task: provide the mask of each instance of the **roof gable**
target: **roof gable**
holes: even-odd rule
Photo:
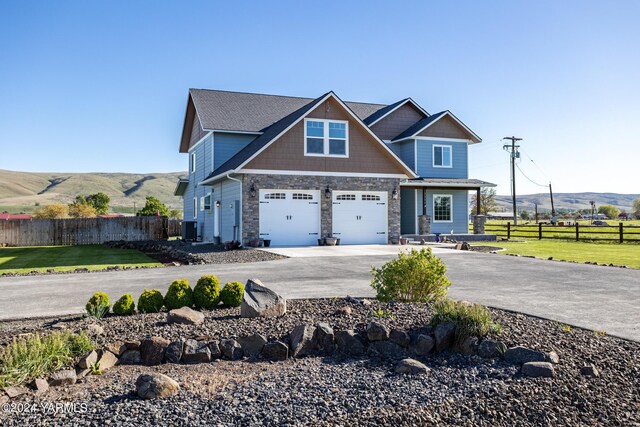
[[[335,101],[361,130],[369,136],[372,140],[388,157],[388,161],[392,162],[395,168],[406,175],[412,177],[416,175],[373,133],[351,109],[348,105],[338,98],[333,92],[330,92],[318,98],[266,129],[264,133],[258,137],[224,164],[211,173],[204,182],[212,181],[219,178],[220,175],[236,171],[244,167],[294,126],[303,120],[316,107],[322,103],[329,100]]]
[[[416,123],[394,138],[392,142],[396,142],[404,139],[413,138],[417,136],[452,137],[449,135],[441,135],[436,132],[428,132],[427,130],[438,122],[447,121],[449,122],[460,131],[463,133],[460,135],[465,137],[473,143],[478,143],[482,141],[480,137],[476,134],[454,115],[449,110],[445,110],[428,117]]]
[[[406,98],[401,100],[382,108],[366,118],[363,121],[369,128],[398,109],[408,104],[410,105],[418,111],[424,116],[422,117],[428,117],[429,113],[425,110],[418,104],[410,98]]]

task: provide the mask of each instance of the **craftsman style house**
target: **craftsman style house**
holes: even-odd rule
[[[317,244],[319,237],[337,237],[344,244],[387,243],[403,234],[468,233],[468,192],[491,184],[468,178],[468,145],[481,142],[480,138],[448,111],[430,115],[410,98],[388,105],[343,101],[332,91],[315,99],[211,90],[190,89],[180,145],[180,153],[188,153],[189,165],[188,176],[179,181],[175,193],[184,198],[184,220],[197,222],[197,239],[205,241],[223,241],[238,240],[245,244],[254,239],[270,240],[273,246]]]

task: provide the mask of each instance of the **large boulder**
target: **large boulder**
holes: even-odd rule
[[[440,352],[445,350],[449,348],[453,345],[455,336],[456,325],[451,322],[444,322],[437,325],[434,331],[435,342],[435,346],[436,352]]]
[[[324,354],[328,354],[333,352],[335,348],[335,341],[334,332],[332,328],[329,324],[324,322],[321,322],[316,325],[316,327],[313,338],[316,347],[320,352]]]
[[[530,362],[549,362],[547,354],[543,352],[530,349],[525,347],[519,346],[508,348],[504,354],[504,359],[508,362],[515,364],[524,364]]]
[[[97,362],[100,370],[104,372],[104,371],[113,367],[118,363],[118,357],[111,352],[107,350],[103,350],[101,355]]]
[[[485,358],[498,358],[502,356],[506,352],[507,348],[503,342],[495,340],[489,339],[484,339],[480,344],[478,348],[478,356]]]
[[[389,336],[389,340],[394,343],[404,348],[408,348],[410,344],[411,340],[410,336],[407,332],[397,329],[391,329]]]
[[[420,334],[416,339],[413,349],[416,354],[423,356],[428,354],[432,352],[432,351],[435,346],[435,340],[430,335],[426,335]]]
[[[389,338],[390,332],[388,328],[384,325],[380,323],[375,321],[370,321],[367,326],[367,337],[370,342],[377,341],[387,340]]]
[[[164,353],[171,341],[161,337],[154,336],[146,338],[141,341],[140,348],[141,357],[144,364],[149,366],[161,364],[164,358]]]
[[[374,341],[370,343],[367,349],[367,353],[372,356],[391,359],[405,357],[405,350],[397,344],[387,340],[382,341]]]
[[[180,340],[171,342],[165,351],[165,362],[177,364],[180,363],[183,354],[184,340]]]
[[[50,376],[49,381],[49,385],[53,386],[70,385],[76,383],[77,379],[76,371],[72,369],[65,369],[67,370],[62,370],[54,373]]]
[[[186,306],[176,309],[170,310],[167,315],[167,324],[179,324],[196,325],[200,324],[204,321],[205,317],[203,313],[192,309]]]
[[[335,335],[335,339],[338,351],[344,354],[352,356],[361,356],[365,354],[366,350],[366,344],[364,340],[352,330],[346,330],[344,331],[338,331]]]
[[[147,373],[139,376],[136,382],[136,392],[138,396],[144,399],[151,399],[168,397],[173,396],[178,394],[180,390],[180,386],[175,380],[165,375],[158,373]]]
[[[527,362],[522,365],[521,370],[522,374],[531,377],[554,377],[554,370],[553,365],[549,362]]]
[[[267,342],[267,339],[261,334],[256,333],[252,335],[240,337],[238,340],[241,346],[245,357],[254,357],[259,355],[263,349]]]
[[[207,342],[199,341],[193,339],[189,339],[185,341],[182,354],[182,362],[186,364],[190,364],[207,363],[211,361],[211,352],[209,346]]]
[[[312,355],[317,348],[313,339],[316,327],[308,324],[301,324],[296,327],[293,330],[290,334],[291,353],[293,357],[302,357]]]
[[[96,364],[98,360],[98,356],[97,351],[93,350],[81,357],[77,365],[81,368],[83,369],[87,369]]]
[[[262,317],[278,317],[286,314],[286,299],[282,297],[278,294],[265,286],[257,279],[249,279],[246,284],[241,305],[241,317],[249,318]]]
[[[427,366],[420,362],[411,358],[407,358],[402,360],[396,365],[395,370],[396,373],[405,374],[428,374],[430,370]]]
[[[289,351],[288,346],[284,343],[280,341],[276,341],[274,342],[270,342],[265,345],[262,350],[262,357],[267,360],[274,361],[285,361],[288,357]]]
[[[226,359],[233,360],[237,360],[243,357],[243,351],[241,346],[236,340],[232,339],[221,339],[219,346],[222,354]]]
[[[120,357],[118,363],[122,365],[134,365],[142,363],[141,352],[137,350],[130,349],[125,351]]]

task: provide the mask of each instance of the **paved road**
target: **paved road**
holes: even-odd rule
[[[469,300],[494,307],[518,311],[589,329],[605,330],[609,334],[640,341],[640,270],[623,269],[456,251],[436,248],[435,252],[446,262],[452,285],[450,292],[452,298]],[[86,301],[93,292],[99,290],[108,292],[114,299],[126,292],[132,293],[136,299],[143,288],[157,288],[165,291],[172,279],[187,277],[193,284],[202,273],[216,274],[223,283],[232,280],[246,281],[249,277],[257,277],[280,293],[289,298],[346,296],[374,296],[369,284],[371,264],[380,265],[395,255],[392,251],[372,251],[375,255],[358,255],[343,248],[344,256],[322,256],[321,252],[311,253],[301,251],[298,257],[263,263],[191,266],[99,273],[0,278],[0,319],[80,313]]]

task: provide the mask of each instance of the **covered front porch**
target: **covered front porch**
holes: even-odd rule
[[[449,239],[470,241],[489,240],[496,240],[496,235],[488,235],[484,233],[484,226],[485,218],[482,214],[481,197],[481,188],[486,187],[495,187],[495,184],[475,179],[418,178],[401,182],[401,233],[403,237],[415,240],[436,241],[445,236]],[[476,191],[476,202],[473,208],[473,227],[470,231],[469,222],[470,213],[469,196],[470,191]]]

